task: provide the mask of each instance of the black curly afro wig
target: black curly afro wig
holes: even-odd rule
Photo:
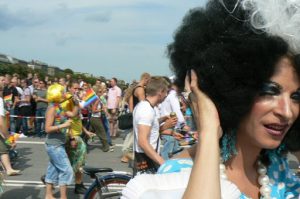
[[[199,77],[199,86],[214,102],[220,114],[221,125],[224,132],[231,132],[236,129],[241,120],[251,109],[255,97],[261,89],[264,82],[270,79],[274,71],[274,66],[283,56],[290,55],[297,71],[300,76],[300,63],[297,56],[291,55],[288,44],[281,37],[270,36],[262,31],[258,32],[252,27],[247,19],[249,14],[239,6],[230,14],[218,0],[213,0],[208,2],[205,8],[197,8],[189,11],[174,36],[174,42],[168,46],[168,55],[171,61],[171,67],[177,78],[177,85],[182,88],[184,85],[185,76],[189,70],[194,69]],[[289,149],[296,150],[300,149],[300,124],[298,119],[286,137],[285,141]],[[235,6],[235,1],[226,1],[226,5],[229,10]]]

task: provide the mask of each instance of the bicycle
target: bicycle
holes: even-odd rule
[[[93,199],[120,198],[122,194],[122,190],[126,185],[132,177],[132,175],[128,173],[119,171],[113,171],[113,169],[109,168],[101,168],[87,167],[87,166],[83,168],[83,172],[88,175],[92,178],[96,178],[95,179],[91,186],[89,187],[84,196],[84,199]],[[100,173],[107,173],[106,175],[98,176],[97,174]]]

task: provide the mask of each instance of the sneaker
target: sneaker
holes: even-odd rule
[[[108,147],[106,148],[102,148],[102,149],[103,152],[107,152],[111,149]]]
[[[22,133],[21,135],[20,133],[20,138],[27,138],[27,136]]]
[[[45,175],[42,175],[40,178],[40,179],[44,185],[46,184],[45,179]]]
[[[79,184],[75,184],[75,191],[74,189],[75,194],[86,194],[84,193],[88,190],[87,189],[83,184],[83,183]]]
[[[113,146],[109,146],[109,152],[114,152],[114,147]]]

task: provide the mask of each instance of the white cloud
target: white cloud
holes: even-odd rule
[[[0,0],[0,53],[6,53],[26,60],[39,59],[52,65],[71,68],[75,71],[88,72],[109,77],[114,76],[126,80],[137,79],[141,72],[147,71],[154,74],[162,74],[171,73],[168,67],[168,60],[165,55],[166,45],[171,42],[173,33],[180,23],[184,15],[189,9],[199,5],[203,5],[203,1],[195,0],[184,1],[180,0],[78,0],[53,0],[49,1],[29,0],[16,0],[10,1]]]

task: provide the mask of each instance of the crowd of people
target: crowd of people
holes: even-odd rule
[[[133,83],[123,91],[118,87],[116,78],[112,78],[108,84],[97,80],[94,85],[67,77],[61,78],[50,84],[36,74],[29,73],[27,78],[19,78],[18,74],[4,74],[0,79],[2,101],[3,123],[2,127],[4,154],[2,160],[5,169],[8,175],[19,175],[22,171],[12,169],[7,152],[16,146],[14,142],[10,147],[5,142],[10,136],[16,134],[20,137],[34,136],[45,139],[46,150],[50,160],[46,174],[42,179],[46,184],[46,198],[52,198],[52,189],[54,184],[60,185],[61,197],[66,199],[66,185],[70,184],[75,176],[75,193],[83,194],[86,190],[82,182],[82,167],[85,163],[87,152],[87,140],[96,136],[100,139],[102,152],[114,151],[113,141],[118,135],[118,116],[121,112],[132,113],[139,102],[143,103],[164,84],[164,94],[156,103],[159,107],[152,116],[152,110],[141,108],[141,115],[146,116],[161,117],[155,136],[151,131],[152,146],[155,142],[157,148],[155,153],[162,159],[168,160],[175,151],[183,150],[179,145],[179,141],[183,139],[183,134],[178,130],[189,132],[189,128],[185,123],[183,114],[187,105],[181,100],[181,96],[176,94],[176,88],[169,77],[153,77],[148,73],[143,73],[139,82]],[[149,150],[148,138],[150,132],[142,133],[143,137],[136,133],[135,128],[126,129],[120,162],[125,163],[130,163],[136,172],[145,171],[145,169],[139,170],[138,161],[132,162],[139,159],[139,151]],[[79,104],[91,90],[97,98],[85,107]],[[160,138],[162,134],[164,146],[160,154]],[[142,142],[142,148],[133,145],[136,138],[135,143]],[[61,174],[57,170],[64,173],[62,179],[57,178]],[[147,125],[153,125],[150,117]],[[171,113],[176,115],[171,117]]]

